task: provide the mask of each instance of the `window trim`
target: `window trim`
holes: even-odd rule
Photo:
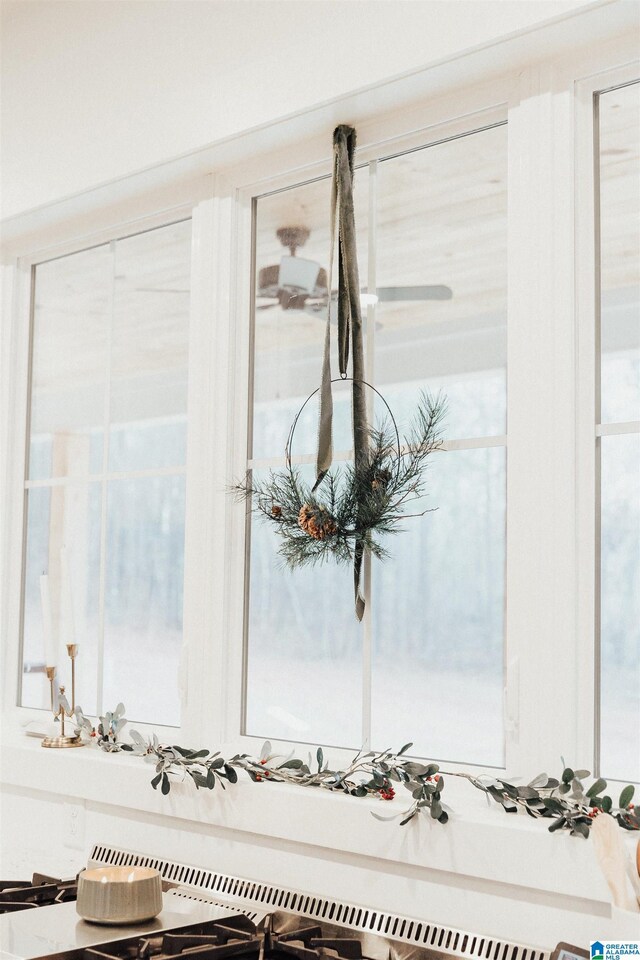
[[[358,130],[359,142],[366,138],[364,145],[357,148],[356,167],[361,168],[449,141],[463,139],[497,126],[504,126],[508,129],[507,106],[512,96],[512,83],[510,79],[481,94],[488,101],[487,105],[477,102],[475,90],[466,110],[466,102],[455,116],[445,121],[437,110],[434,123],[429,123],[423,108],[422,125],[403,135],[397,133],[397,116],[394,120],[394,136],[389,136],[388,117],[375,125],[369,124],[364,135]],[[263,459],[249,457],[253,396],[253,284],[249,289],[249,296],[243,303],[244,312],[234,325],[237,338],[246,357],[245,382],[249,384],[244,412],[244,432],[238,439],[233,476],[243,476],[248,465],[271,465],[272,461],[284,466],[284,457]],[[242,522],[237,521],[233,537],[235,543],[242,544],[244,573],[242,582],[243,598],[242,624],[235,618],[231,632],[242,649],[242,672],[234,673],[228,684],[233,693],[236,730],[242,730],[246,705],[247,620],[249,597],[244,585],[248,583],[250,552],[247,548],[249,537],[248,512],[243,512],[236,504],[235,509]],[[285,173],[279,172],[271,179],[264,177],[257,183],[239,187],[239,204],[250,213],[241,226],[251,237],[253,251],[254,204],[262,196],[281,192],[296,186],[330,176],[331,165],[328,159],[308,169],[302,180],[296,167]],[[507,457],[508,441],[506,433],[489,437],[459,438],[444,444],[444,449],[450,450],[503,447]],[[363,666],[362,697],[363,727],[366,731],[371,693],[367,686],[367,676],[370,672],[371,643],[366,612],[363,624]],[[471,765],[447,760],[443,762],[449,770],[473,769],[480,773],[506,769],[489,765]],[[282,752],[287,753],[295,746],[304,755],[312,744],[269,738]],[[258,751],[263,741],[260,737],[239,733],[242,749],[251,752]],[[353,744],[349,748],[324,744],[335,755],[346,761],[361,744]],[[366,558],[363,573],[363,583],[368,594],[371,572],[370,559]],[[503,621],[505,684],[506,680],[506,639],[507,629],[506,617]],[[505,755],[508,749],[509,731],[505,728]],[[253,264],[245,273],[241,271],[240,284],[253,268]],[[239,577],[240,561],[234,576]],[[246,296],[246,291],[241,289],[237,294]]]
[[[24,551],[26,547],[26,495],[30,488],[103,482],[107,474],[106,468],[100,475],[52,478],[47,481],[31,481],[27,476],[30,391],[33,331],[35,268],[40,264],[107,244],[193,217],[193,204],[182,203],[161,212],[153,212],[121,224],[118,229],[108,228],[41,248],[29,255],[17,258],[12,266],[3,267],[3,280],[7,281],[11,338],[11,352],[7,383],[9,423],[14,425],[13,432],[9,427],[7,441],[7,503],[20,504],[5,519],[7,543],[8,568],[5,636],[15,638],[15,642],[7,644],[5,666],[5,680],[2,691],[5,710],[10,710],[20,725],[40,724],[48,720],[47,711],[19,705],[22,671],[22,650],[24,579]],[[184,724],[176,727],[136,722],[135,728],[150,732],[157,727],[180,732]],[[185,474],[189,485],[189,455],[185,466],[155,473]],[[190,340],[195,321],[193,307],[190,313]],[[187,519],[185,515],[185,570],[187,547]],[[191,417],[190,400],[188,406],[188,423]],[[127,471],[128,477],[140,471]]]

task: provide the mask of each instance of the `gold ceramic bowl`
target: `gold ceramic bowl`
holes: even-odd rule
[[[156,917],[162,909],[162,887],[160,873],[155,869],[137,866],[112,866],[82,871],[79,876],[76,908],[79,915],[87,921],[103,924],[123,924],[139,922]]]

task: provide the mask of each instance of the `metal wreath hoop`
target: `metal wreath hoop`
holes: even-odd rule
[[[397,443],[397,456],[395,459],[395,467],[396,479],[399,473],[402,452],[399,431],[395,418],[388,403],[383,395],[371,384],[366,380],[349,377],[339,377],[331,380],[330,383],[345,382],[357,382],[363,384],[374,392],[383,402],[393,425]],[[291,425],[287,439],[285,449],[285,454],[287,469],[291,470],[292,466],[292,448],[296,427],[300,417],[306,406],[321,389],[319,386],[307,397],[298,411]]]

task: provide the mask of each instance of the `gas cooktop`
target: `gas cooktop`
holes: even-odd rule
[[[418,920],[256,881],[248,880],[98,844],[92,851],[88,867],[141,865],[158,869],[163,879],[163,910],[155,920],[131,926],[100,926],[80,920],[75,910],[75,882],[35,874],[31,882],[0,883],[0,901],[7,905],[7,914],[0,917],[0,960],[30,960],[47,957],[53,960],[225,960],[229,957],[250,960],[446,960],[549,960],[549,952],[531,946],[449,928],[423,919]]]

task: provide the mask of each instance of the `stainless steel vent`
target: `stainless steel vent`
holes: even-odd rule
[[[178,895],[239,909],[251,916],[250,906],[276,909],[339,925],[470,960],[549,960],[549,952],[516,943],[470,933],[443,926],[285,888],[277,885],[248,880],[104,845],[94,845],[88,866],[113,865],[139,865],[157,868],[164,880],[193,889],[186,891],[173,891]],[[220,897],[222,901],[208,897],[208,891]],[[198,897],[200,890],[205,895]]]

